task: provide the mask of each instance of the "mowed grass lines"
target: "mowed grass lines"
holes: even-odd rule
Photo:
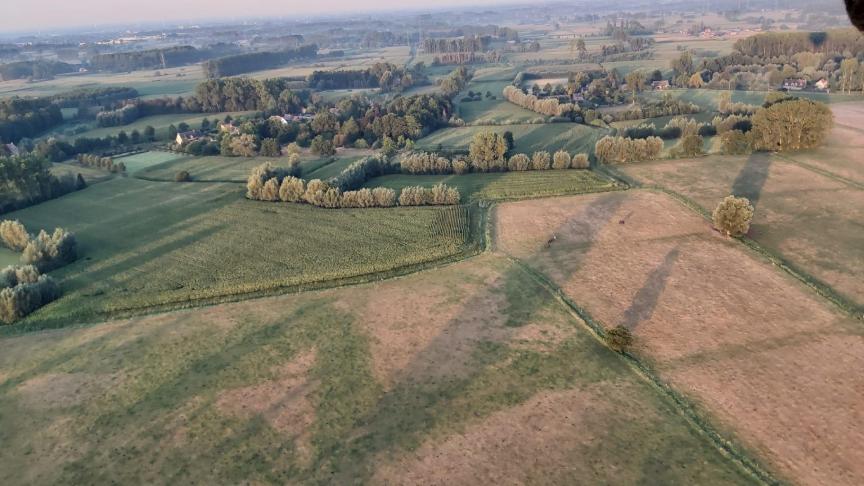
[[[589,477],[592,484],[749,484],[732,463],[693,430],[662,395],[583,329],[542,286],[506,258],[488,255],[399,279],[346,288],[228,304],[92,326],[2,339],[0,359],[0,484],[189,483],[218,484],[581,484]]]
[[[365,187],[387,187],[399,190],[405,187],[418,185],[428,187],[443,183],[458,188],[463,201],[476,200],[497,200],[598,192],[617,189],[614,181],[593,171],[583,170],[549,170],[544,171],[509,172],[497,173],[474,173],[462,175],[388,175],[368,180]]]
[[[158,307],[175,307],[303,287],[324,285],[340,280],[417,265],[454,256],[473,248],[467,238],[467,230],[457,234],[437,230],[440,208],[401,208],[333,211],[302,205],[249,201],[243,198],[244,187],[239,184],[183,184],[145,181],[133,178],[120,178],[8,215],[23,222],[31,231],[62,226],[76,233],[80,244],[80,260],[53,273],[63,287],[63,297],[14,326],[18,328],[60,326],[125,313],[148,311]]]
[[[545,116],[518,106],[505,100],[502,94],[503,88],[511,83],[513,77],[508,80],[499,80],[481,81],[473,80],[457,97],[458,116],[467,124],[501,124],[526,123],[538,120],[545,120]],[[481,101],[462,101],[469,91],[478,92],[482,95]],[[494,100],[486,97],[487,92],[496,97]]]
[[[115,163],[122,162],[126,167],[127,174],[133,174],[155,166],[183,159],[189,157],[184,154],[164,151],[149,151],[128,156],[115,158]]]
[[[513,133],[515,141],[514,152],[527,153],[542,150],[553,152],[560,149],[566,150],[572,153],[591,153],[597,140],[608,134],[607,130],[574,123],[554,123],[552,124],[529,124],[494,126],[476,126],[441,129],[417,141],[416,146],[418,150],[434,151],[439,149],[446,150],[460,150],[467,151],[474,135],[484,131],[491,131],[501,134],[508,131]]]

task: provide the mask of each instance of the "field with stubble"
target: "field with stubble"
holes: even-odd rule
[[[738,242],[724,238],[710,227],[710,223],[665,194],[647,191],[626,192],[502,204],[495,213],[496,247],[546,276],[606,328],[622,325],[632,330],[638,341],[634,353],[651,365],[659,376],[702,408],[726,435],[737,438],[782,478],[804,484],[855,484],[864,480],[864,457],[855,445],[864,439],[864,429],[849,426],[861,421],[860,397],[864,390],[864,379],[848,371],[864,366],[864,327],[802,284]]]

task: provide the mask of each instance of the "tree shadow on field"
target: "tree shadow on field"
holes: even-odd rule
[[[666,255],[662,263],[649,274],[642,288],[636,293],[630,306],[624,313],[621,325],[632,330],[639,324],[650,319],[665,288],[669,277],[674,266],[680,254],[678,247],[669,251]]]
[[[745,197],[750,200],[751,204],[756,207],[767,180],[772,162],[771,156],[752,154],[748,158],[746,163],[737,176],[732,186],[730,194],[740,197]]]

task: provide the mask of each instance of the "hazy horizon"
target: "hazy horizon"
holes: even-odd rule
[[[378,11],[386,9],[405,10],[439,9],[443,7],[502,4],[513,3],[513,0],[472,0],[468,3],[458,0],[440,0],[433,3],[421,2],[408,2],[397,0],[378,0],[358,6],[358,2],[346,0],[322,0],[315,2],[287,2],[281,4],[263,0],[246,0],[242,3],[243,11],[230,11],[225,9],[225,5],[209,0],[188,0],[182,3],[168,0],[153,0],[148,2],[143,10],[139,2],[102,0],[82,0],[72,3],[61,3],[56,0],[34,0],[27,2],[16,2],[15,8],[7,9],[0,18],[0,33],[41,32],[52,29],[86,28],[92,26],[117,25],[164,22],[169,23],[181,23],[185,21],[207,21],[223,19],[240,19],[272,16],[288,18],[293,17],[335,15]],[[129,10],[135,10],[135,17],[130,19]]]

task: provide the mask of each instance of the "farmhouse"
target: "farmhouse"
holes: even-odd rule
[[[185,132],[178,133],[175,140],[178,145],[182,146],[188,143],[201,139],[202,135],[200,131],[194,130]]]
[[[807,85],[807,81],[804,79],[797,79],[792,78],[784,80],[783,84],[783,88],[787,90],[798,91],[805,89]]]
[[[829,89],[829,82],[826,78],[822,78],[815,82],[814,84],[815,88],[819,90],[826,91]]]
[[[660,90],[660,91],[669,89],[670,88],[670,84],[668,80],[661,80],[659,81],[653,81],[652,84],[652,88],[655,90]]]

